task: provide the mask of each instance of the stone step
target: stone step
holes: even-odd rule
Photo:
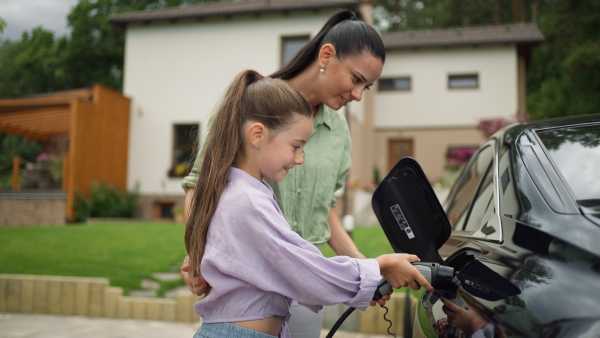
[[[134,297],[156,297],[157,292],[160,288],[160,283],[155,280],[147,279],[142,279],[141,284],[142,290],[131,290],[129,294]],[[160,281],[170,281],[180,279],[181,277],[180,273],[162,272],[152,273],[152,277]],[[190,292],[187,286],[183,285],[185,286],[180,286],[173,289],[169,290],[165,293],[165,298],[172,298],[176,297],[180,293],[188,293]]]

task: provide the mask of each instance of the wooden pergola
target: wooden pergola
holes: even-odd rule
[[[66,220],[73,221],[75,217],[73,206],[76,190],[88,196],[91,182],[105,180],[123,190],[127,189],[127,168],[130,109],[130,100],[120,93],[101,85],[95,85],[91,88],[87,88],[19,98],[0,99],[0,132],[18,135],[26,139],[47,142],[57,135],[68,135],[68,152],[64,160],[62,188],[66,191]]]

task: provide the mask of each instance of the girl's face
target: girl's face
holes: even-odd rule
[[[380,75],[383,67],[382,61],[366,51],[356,57],[347,57],[344,61],[340,62],[338,58],[334,57],[325,65],[323,73],[319,74],[320,99],[324,104],[333,109],[337,110],[347,105],[348,102],[361,100],[364,91],[370,88]]]
[[[292,125],[286,129],[282,130],[277,133],[267,133],[266,139],[263,146],[256,150],[256,156],[258,156],[258,169],[260,173],[260,179],[265,178],[276,181],[281,181],[294,166],[304,163],[303,148],[312,133],[312,119],[300,116],[298,116]]]

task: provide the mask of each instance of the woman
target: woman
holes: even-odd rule
[[[258,338],[291,337],[288,326],[292,300],[297,299],[316,311],[327,305],[342,303],[363,310],[371,303],[382,274],[394,287],[410,286],[417,291],[421,287],[434,291],[427,281],[411,263],[419,260],[417,256],[405,254],[386,254],[373,259],[359,259],[342,256],[327,258],[312,244],[291,230],[278,205],[272,189],[264,180],[281,181],[295,168],[304,164],[303,148],[313,131],[312,111],[303,97],[283,80],[263,77],[252,69],[239,74],[230,86],[216,112],[206,141],[205,152],[185,234],[185,241],[191,275],[201,275],[209,285],[207,295],[194,304],[194,310],[204,321],[193,338],[237,337]]]
[[[303,96],[310,106],[313,114],[313,132],[304,149],[306,157],[304,165],[293,169],[282,182],[268,181],[275,192],[278,203],[292,229],[320,249],[327,242],[336,254],[356,258],[365,258],[344,229],[336,213],[334,192],[341,187],[350,168],[351,139],[347,123],[343,115],[336,111],[352,101],[361,101],[364,90],[369,89],[381,73],[385,59],[384,45],[377,31],[366,23],[357,19],[353,12],[345,10],[336,13],[328,20],[316,36],[284,67],[269,77],[283,79]],[[319,337],[324,312],[316,313],[294,302],[291,310],[293,315],[289,325],[292,337]],[[181,184],[186,190],[186,215],[198,177],[198,164],[202,159],[197,159],[191,174]],[[192,291],[199,295],[204,293],[205,288],[201,280],[196,279],[195,287],[187,272],[187,257],[182,270],[182,276]]]

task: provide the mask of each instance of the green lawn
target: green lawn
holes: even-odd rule
[[[356,227],[352,233],[352,237],[358,248],[367,258],[374,258],[383,254],[393,253],[393,250],[381,227]],[[327,258],[335,255],[333,251],[327,244],[321,251]]]
[[[91,277],[104,277],[109,278],[112,286],[122,287],[127,294],[130,289],[140,289],[141,278],[150,278],[153,272],[178,272],[186,253],[183,240],[184,225],[174,223],[170,224],[140,223],[133,222],[90,225],[43,227],[0,228],[0,273],[19,274],[52,275]]]
[[[0,228],[0,273],[17,274],[52,275],[91,277],[104,277],[110,279],[111,286],[122,287],[127,294],[132,289],[139,289],[141,280],[145,278],[152,279],[151,275],[155,272],[178,272],[185,254],[185,247],[183,242],[184,225],[173,223],[150,223],[126,222],[120,223],[47,227],[28,227]],[[353,238],[360,250],[369,258],[393,252],[381,228],[359,228],[354,229]],[[321,251],[329,257],[334,255],[332,250],[327,246]]]

